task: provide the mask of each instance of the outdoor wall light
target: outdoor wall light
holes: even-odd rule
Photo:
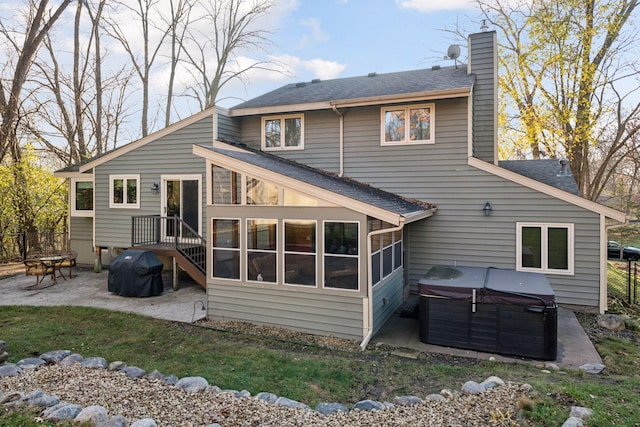
[[[488,201],[484,204],[483,211],[485,216],[489,216],[490,215],[492,211],[492,207],[489,201]]]
[[[155,194],[158,194],[160,189],[159,184],[160,183],[154,182],[153,182],[150,189],[151,189],[151,192]]]

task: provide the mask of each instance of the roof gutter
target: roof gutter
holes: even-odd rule
[[[373,292],[371,256],[372,254],[372,237],[379,235],[403,230],[404,226],[404,218],[402,218],[399,225],[395,227],[372,231],[367,234],[367,282],[367,296],[366,301],[363,302],[363,307],[366,302],[366,311],[363,317],[363,340],[360,345],[361,352],[365,350],[373,334]]]

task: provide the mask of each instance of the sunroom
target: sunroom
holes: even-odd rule
[[[403,301],[404,275],[403,227],[406,223],[426,219],[434,213],[436,207],[417,201],[407,200],[386,192],[259,151],[224,143],[217,143],[213,146],[194,146],[194,153],[207,159],[207,219],[209,227],[207,275],[208,317],[216,319],[237,320],[282,327],[318,334],[367,340]]]

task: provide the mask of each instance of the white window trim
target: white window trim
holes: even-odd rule
[[[516,271],[533,272],[558,275],[574,275],[574,224],[570,223],[547,223],[525,222],[516,222]],[[548,268],[548,228],[567,228],[568,250],[568,270],[552,269]],[[522,227],[540,227],[542,230],[542,260],[541,258],[542,268],[522,267]]]
[[[71,178],[70,183],[70,194],[71,216],[78,217],[94,217],[95,201],[95,184],[93,184],[93,178]],[[93,203],[94,209],[88,210],[76,210],[76,182],[92,182],[94,191],[93,192]]]
[[[272,218],[245,218],[245,235],[242,237],[246,240],[248,239],[249,223],[251,221],[271,221],[275,223],[276,227],[276,250],[249,249],[248,240],[246,243],[246,249],[244,253],[246,269],[248,270],[249,256],[250,253],[268,253],[275,254],[276,258],[276,278],[275,282],[262,281],[254,280],[250,280],[248,276],[247,271],[243,272],[247,275],[246,281],[249,283],[254,283],[268,285],[277,285],[279,282],[278,277],[279,279],[278,263],[279,253],[278,249],[279,245],[278,238],[278,234],[279,220]]]
[[[263,151],[273,151],[304,150],[304,134],[305,136],[304,127],[304,114],[290,114],[288,115],[263,116],[261,120],[261,146]],[[301,122],[300,137],[300,145],[293,147],[286,147],[284,143],[285,142],[284,119],[299,118]],[[280,147],[266,147],[265,125],[265,121],[270,120],[277,120],[277,119],[281,120],[281,140]]]
[[[210,256],[210,261],[211,271],[209,275],[211,279],[218,280],[222,280],[236,282],[241,282],[245,276],[242,269],[246,268],[245,263],[242,256],[243,252],[243,222],[241,218],[221,217],[211,217],[209,236],[211,238],[210,249],[211,247]],[[214,249],[225,250],[239,252],[239,278],[237,279],[227,278],[214,276]],[[239,248],[230,248],[213,246],[213,224],[214,220],[223,220],[238,221],[238,228]]]
[[[382,146],[395,146],[414,145],[435,144],[435,103],[427,103],[425,104],[412,104],[382,107],[380,111],[381,126],[380,131],[380,140]],[[410,126],[405,126],[405,134],[403,140],[399,141],[386,141],[385,138],[386,128],[385,113],[388,111],[395,111],[404,109],[405,113],[405,118],[409,116],[409,109],[428,108],[430,109],[430,139],[426,140],[419,140],[411,141],[409,138]]]
[[[282,258],[281,262],[283,278],[282,279],[284,286],[301,288],[302,289],[318,289],[319,287],[317,282],[319,257],[318,244],[318,221],[313,219],[282,219]],[[286,224],[294,222],[313,222],[315,226],[316,236],[315,252],[313,254],[315,258],[314,269],[316,280],[314,286],[301,284],[289,283],[286,280],[286,255],[289,254],[310,255],[313,253],[305,252],[286,251]]]
[[[140,207],[141,192],[140,185],[140,174],[126,174],[124,175],[109,175],[109,208],[128,209],[139,209]],[[123,191],[124,191],[122,203],[115,203],[113,200],[113,182],[117,179],[122,179],[124,182],[124,186]],[[136,195],[137,195],[135,204],[126,202],[126,181],[136,179],[136,189],[137,187]]]
[[[360,229],[360,222],[356,221],[334,220],[322,220],[322,248],[323,266],[321,274],[322,280],[322,288],[326,290],[348,292],[360,292],[360,288],[361,274],[360,275],[361,266]],[[325,225],[327,222],[332,223],[353,223],[357,224],[358,230],[358,255],[340,254],[334,254],[326,253],[325,242]],[[325,286],[326,280],[325,276],[324,259],[327,256],[332,257],[336,257],[357,258],[357,267],[358,285],[357,289],[345,289]]]

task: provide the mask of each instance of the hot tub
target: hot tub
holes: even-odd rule
[[[520,356],[534,359],[555,360],[557,353],[557,308],[554,292],[543,274],[493,268],[433,266],[418,283],[420,299],[419,320],[420,340],[426,343],[501,354]]]

